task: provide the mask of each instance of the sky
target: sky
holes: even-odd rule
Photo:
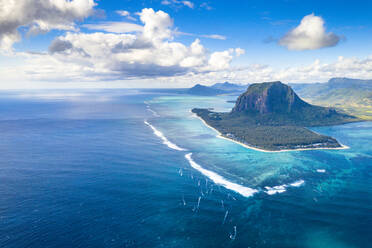
[[[166,88],[189,87],[197,83],[208,85],[226,81],[241,84],[280,80],[285,83],[306,83],[325,82],[334,77],[347,77],[365,79],[372,79],[372,19],[370,14],[372,1],[263,0],[230,1],[142,0],[0,0],[0,89],[69,88]]]

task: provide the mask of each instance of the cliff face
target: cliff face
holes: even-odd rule
[[[250,85],[246,92],[240,95],[232,112],[257,112],[261,114],[272,113],[291,113],[301,111],[302,108],[310,105],[299,98],[295,92],[288,86],[278,81],[276,82],[270,82],[255,84]]]

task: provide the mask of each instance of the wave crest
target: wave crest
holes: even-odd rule
[[[285,184],[277,186],[270,187],[268,186],[265,187],[266,191],[264,192],[270,195],[277,194],[277,193],[281,193],[285,192],[287,187],[299,187],[304,184],[305,181],[301,179],[301,180],[296,181],[290,184]]]
[[[220,185],[226,188],[236,192],[240,194],[245,197],[249,197],[258,192],[257,190],[237,184],[229,181],[224,178],[216,173],[203,168],[198,164],[191,158],[192,153],[189,153],[185,155],[185,157],[193,168],[197,170],[210,179],[216,184]]]
[[[163,144],[167,145],[169,148],[180,151],[186,151],[186,149],[182,148],[171,142],[165,137],[163,133],[158,130],[152,125],[149,122],[145,121],[143,122],[150,127],[153,131],[154,134],[160,138],[163,142]]]

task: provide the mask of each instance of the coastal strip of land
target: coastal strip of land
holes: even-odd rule
[[[192,116],[197,118],[201,120],[204,125],[213,130],[218,134],[216,137],[230,141],[240,145],[246,148],[262,152],[272,153],[283,152],[298,151],[317,150],[338,150],[349,149],[349,147],[345,145],[341,144],[340,143],[340,147],[328,147],[330,148],[325,147],[313,148],[315,147],[307,148],[287,149],[278,150],[272,151],[274,150],[267,150],[260,148],[254,147],[224,136],[220,131],[215,128],[211,126],[203,119],[195,113],[194,113],[190,110],[192,114]]]

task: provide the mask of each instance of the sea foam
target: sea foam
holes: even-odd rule
[[[153,131],[154,134],[160,138],[163,142],[163,144],[167,145],[169,148],[180,151],[186,151],[186,149],[182,148],[171,142],[165,137],[163,133],[158,130],[152,125],[149,122],[145,121],[143,122],[150,127]]]
[[[226,188],[236,192],[240,194],[245,197],[249,197],[258,192],[257,190],[237,184],[229,181],[224,178],[216,173],[203,168],[193,160],[191,156],[192,154],[193,153],[189,153],[185,155],[185,157],[193,168],[197,170],[210,179],[216,184],[220,185]]]
[[[205,169],[195,162],[191,157],[192,153],[189,153],[184,156],[192,167],[206,176],[214,182],[215,184],[220,185],[228,189],[238,193],[245,197],[249,197],[254,195],[258,190],[234,183],[229,181],[223,177],[212,171]],[[304,182],[303,180],[299,180],[289,184],[285,184],[271,187],[267,186],[265,188],[265,193],[272,195],[277,193],[281,193],[285,192],[287,187],[297,187],[301,186]],[[145,120],[144,123],[150,127],[153,131],[153,133],[161,139],[165,145],[172,149],[180,151],[186,151],[186,149],[182,148],[175,144],[171,142],[166,138],[162,132],[155,128],[155,127]],[[200,180],[199,185],[200,187]]]
[[[298,187],[302,185],[303,183],[304,185],[304,180],[299,180],[295,182],[290,184],[290,186],[294,187]]]
[[[277,194],[277,193],[281,193],[285,192],[287,187],[299,187],[304,184],[305,181],[301,179],[299,180],[289,184],[285,184],[271,187],[267,186],[265,187],[266,191],[265,192],[270,195]]]
[[[278,186],[271,187],[267,186],[265,187],[266,191],[265,192],[270,195],[272,195],[278,193],[282,193],[286,191],[286,186],[288,185],[280,185]]]
[[[152,113],[153,116],[156,117],[160,117],[160,116],[157,112],[153,110],[148,106],[147,105],[147,110]]]

